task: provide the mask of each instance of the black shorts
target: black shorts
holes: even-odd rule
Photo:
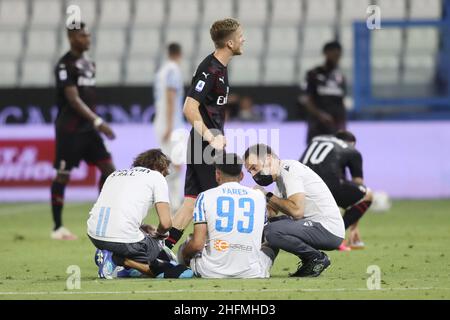
[[[215,153],[211,146],[207,142],[203,141],[201,144],[193,145],[199,141],[194,142],[194,135],[199,136],[191,131],[191,133],[188,144],[187,161],[187,167],[186,171],[184,192],[185,196],[195,198],[202,192],[218,186],[215,176],[215,165],[211,162],[211,158],[206,159],[202,156],[209,155],[213,157]]]
[[[340,208],[346,209],[362,200],[365,196],[367,192],[367,188],[363,185],[357,184],[351,181],[344,181],[339,184],[329,185],[330,190],[337,203]]]
[[[111,161],[111,155],[106,148],[102,138],[98,132],[94,130],[78,133],[69,133],[63,132],[56,130],[56,146],[54,168],[58,170],[70,171],[73,168],[78,166],[81,160],[83,160],[90,164],[96,164],[103,161]]]
[[[113,252],[113,259],[115,264],[123,266],[123,260],[127,258],[134,261],[150,265],[157,257],[161,250],[161,248],[156,240],[152,238],[147,236],[142,240],[138,242],[134,243],[121,243],[104,241],[95,239],[88,236],[95,247],[101,250],[107,250]]]

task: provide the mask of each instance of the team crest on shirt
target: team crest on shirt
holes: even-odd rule
[[[200,79],[197,83],[196,88],[195,86],[195,90],[198,92],[201,92],[203,89],[205,85],[205,82],[201,80]]]

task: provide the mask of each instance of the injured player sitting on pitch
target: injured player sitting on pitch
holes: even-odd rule
[[[167,183],[164,177],[168,175],[168,168],[171,162],[160,149],[152,149],[138,155],[134,161],[131,169],[116,171],[109,175],[94,206],[90,211],[87,223],[87,234],[96,248],[95,261],[99,268],[97,273],[100,278],[112,279],[118,277],[134,277],[147,276],[161,278],[189,278],[193,276],[192,271],[184,265],[179,265],[174,254],[169,249],[164,247],[164,241],[172,224],[169,202],[169,195]],[[153,204],[159,219],[159,224],[157,228],[142,223]]]
[[[187,241],[181,245],[178,254],[178,261],[190,266],[196,276],[206,278],[268,278],[270,269],[276,256],[275,251],[262,244],[263,230],[267,220],[266,207],[266,201],[262,192],[240,185],[243,176],[242,169],[242,159],[235,154],[231,153],[216,157],[215,172],[217,182],[219,186],[203,192],[197,198],[194,211],[194,233],[188,237]]]

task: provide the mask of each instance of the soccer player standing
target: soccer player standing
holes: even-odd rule
[[[302,163],[308,166],[318,174],[322,178],[329,188],[333,195],[339,207],[343,208],[345,211],[343,218],[346,229],[350,228],[350,247],[357,248],[362,248],[364,245],[360,238],[357,224],[359,220],[371,205],[373,197],[372,191],[364,185],[363,175],[362,156],[360,152],[355,148],[356,140],[355,136],[349,131],[339,131],[335,136],[325,135],[315,137],[309,145],[300,159]],[[348,180],[345,174],[348,168],[353,179]],[[349,250],[343,243],[340,248],[342,250]]]
[[[346,128],[346,110],[344,104],[344,99],[346,92],[346,85],[345,78],[339,67],[339,61],[341,57],[342,51],[341,45],[337,42],[333,41],[324,45],[323,50],[325,61],[323,65],[318,66],[307,72],[306,79],[306,98],[304,103],[308,116],[308,123],[307,142],[309,143],[314,136],[325,134],[334,134],[338,131]]]
[[[163,152],[170,157],[172,161],[176,161],[177,163],[172,163],[170,173],[167,177],[170,191],[170,200],[172,208],[179,208],[182,202],[181,195],[181,183],[180,179],[183,159],[176,159],[180,153],[175,149],[181,136],[175,134],[175,130],[183,128],[183,118],[182,113],[184,93],[182,72],[179,65],[182,58],[182,50],[180,45],[176,43],[171,43],[168,47],[168,60],[161,66],[157,72],[154,87],[154,91],[156,114],[154,121],[154,127],[159,144]]]
[[[103,133],[110,139],[114,139],[115,135],[111,128],[95,112],[95,63],[89,59],[85,53],[90,47],[90,34],[83,22],[78,29],[67,29],[67,33],[70,44],[70,49],[58,62],[55,69],[57,92],[58,113],[55,124],[56,142],[56,148],[54,166],[57,171],[57,174],[51,185],[51,200],[54,228],[51,234],[51,238],[59,240],[73,240],[78,238],[62,225],[62,213],[65,187],[69,181],[72,168],[77,167],[82,160],[95,165],[102,172],[99,184],[100,189],[107,176],[115,170],[110,154],[107,150],[99,133]]]
[[[215,46],[215,51],[204,59],[197,68],[185,101],[183,112],[192,127],[188,143],[187,168],[185,180],[185,198],[181,208],[176,213],[170,235],[166,242],[167,247],[171,247],[181,238],[183,230],[192,220],[195,201],[198,195],[202,192],[217,186],[215,178],[215,167],[213,161],[208,161],[207,157],[213,159],[216,151],[221,151],[225,148],[226,142],[224,135],[225,110],[229,92],[227,66],[233,56],[242,54],[242,46],[244,42],[243,32],[239,22],[234,19],[229,18],[214,22],[210,30],[211,37]]]

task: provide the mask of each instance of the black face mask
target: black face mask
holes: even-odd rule
[[[268,174],[262,174],[260,170],[259,172],[254,175],[253,178],[256,183],[261,186],[267,186],[274,182],[272,175]]]

